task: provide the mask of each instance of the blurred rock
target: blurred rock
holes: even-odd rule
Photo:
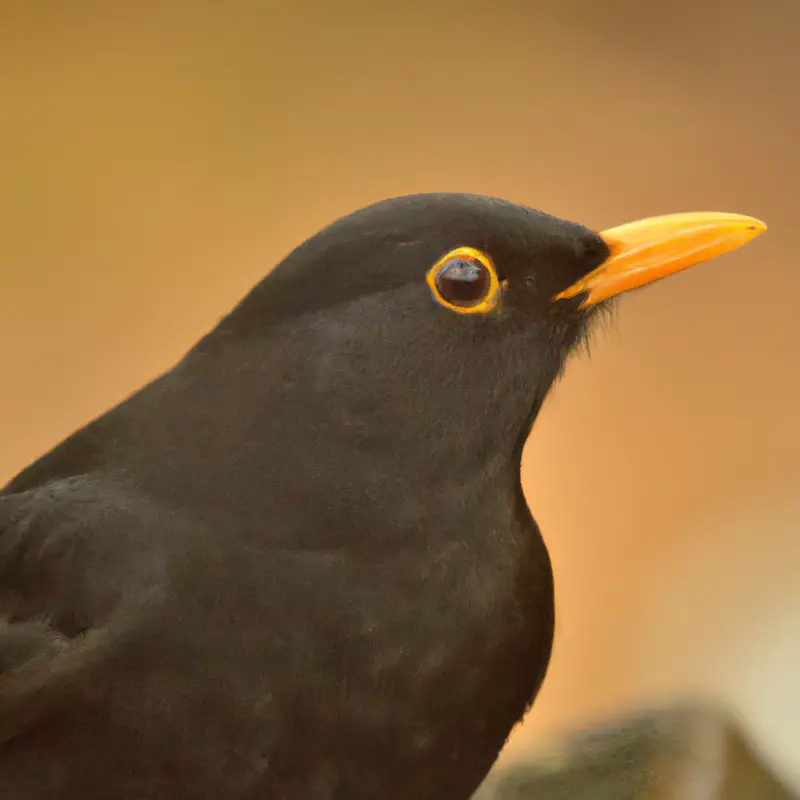
[[[531,762],[494,770],[472,800],[791,800],[795,798],[769,770],[731,718],[715,709],[695,707],[663,709],[624,717],[570,736],[545,751],[540,751]]]

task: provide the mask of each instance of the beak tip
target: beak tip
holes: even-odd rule
[[[752,218],[747,218],[747,223],[744,228],[742,237],[745,243],[753,240],[765,233],[768,229],[766,223],[758,219]]]

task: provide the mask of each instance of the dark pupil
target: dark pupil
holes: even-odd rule
[[[487,268],[478,261],[466,259],[457,259],[446,264],[439,272],[436,279],[436,285],[443,298],[452,305],[468,306],[477,304],[484,300],[489,290],[490,284],[490,276]]]

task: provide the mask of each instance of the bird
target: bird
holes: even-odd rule
[[[735,249],[767,230],[764,222],[740,214],[701,212],[651,217],[599,232],[511,201],[476,194],[428,193],[382,199],[332,222],[287,255],[171,368],[72,434],[20,471],[0,492],[0,793],[5,800],[207,799],[222,800],[466,800],[492,767],[511,730],[534,704],[550,663],[555,619],[553,573],[547,547],[520,487],[521,453],[538,413],[569,359],[618,296]]]

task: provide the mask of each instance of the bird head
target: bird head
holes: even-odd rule
[[[638,221],[601,232],[505,201],[475,195],[439,194],[409,196],[383,201],[336,221],[295,250],[218,326],[216,339],[261,342],[271,337],[290,359],[281,369],[273,365],[273,378],[300,387],[294,408],[323,403],[321,426],[338,421],[351,446],[417,446],[435,460],[438,451],[446,462],[460,449],[468,453],[519,450],[536,414],[571,350],[583,339],[593,318],[615,297],[740,246],[766,229],[764,224],[750,217],[720,213],[681,214]]]

